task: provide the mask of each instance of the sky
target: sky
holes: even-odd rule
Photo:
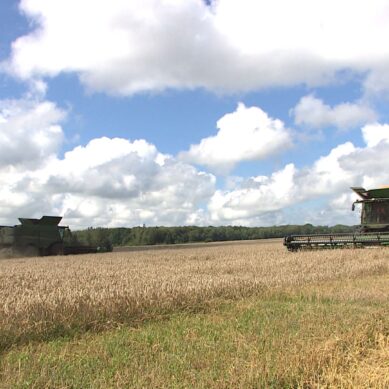
[[[362,186],[368,189],[389,185],[389,0],[275,0],[271,1],[233,0],[2,0],[0,6],[0,225],[16,224],[18,217],[64,216],[63,223],[74,228],[131,226],[226,225],[262,226],[311,223],[316,225],[359,224],[359,213],[350,211],[356,197],[349,187]]]

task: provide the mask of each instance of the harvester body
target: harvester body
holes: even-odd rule
[[[65,243],[64,238],[65,233],[70,233],[69,228],[64,226],[58,226],[62,218],[55,216],[44,216],[40,219],[35,219],[19,218],[20,224],[12,227],[6,226],[0,227],[0,249],[10,255],[42,256],[49,255],[74,254],[82,253],[97,252],[97,248],[83,246],[69,245]]]
[[[350,247],[357,248],[372,246],[389,246],[389,188],[385,188],[366,190],[360,187],[352,187],[351,189],[361,198],[353,203],[352,210],[355,210],[355,204],[359,204],[362,206],[361,213],[361,223],[359,229],[355,233],[335,234],[313,235],[292,235],[284,237],[284,245],[291,251],[295,251],[303,249],[315,249],[338,248]]]

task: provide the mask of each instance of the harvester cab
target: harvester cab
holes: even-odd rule
[[[342,248],[346,247],[359,248],[373,246],[389,246],[389,187],[367,190],[361,187],[352,187],[351,189],[361,198],[353,202],[352,210],[355,210],[355,204],[361,205],[361,223],[358,231],[354,233],[336,234],[306,235],[292,235],[284,237],[284,244],[290,252],[305,249],[313,249]]]
[[[362,208],[361,217],[361,231],[366,232],[383,231],[389,231],[389,188],[387,187],[378,189],[366,190],[360,187],[352,187],[351,189],[361,198],[353,203],[353,210],[356,204],[361,204]]]

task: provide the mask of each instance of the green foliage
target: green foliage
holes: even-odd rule
[[[208,226],[208,227],[189,226],[173,227],[144,227],[122,228],[89,228],[85,230],[73,232],[77,239],[84,244],[91,246],[96,246],[102,248],[106,251],[111,251],[113,246],[128,246],[147,245],[176,244],[202,242],[210,242],[280,238],[288,235],[297,234],[309,234],[342,233],[351,232],[355,231],[355,226],[336,225],[332,227],[324,226],[314,226],[310,224],[303,225],[289,225],[266,227],[221,226],[217,227]]]
[[[81,244],[98,248],[98,250],[104,252],[108,252],[112,251],[113,247],[112,238],[110,232],[112,230],[105,228],[88,228],[88,229],[80,231],[75,232],[71,235],[73,235],[77,241],[81,242]]]

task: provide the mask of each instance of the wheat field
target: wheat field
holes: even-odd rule
[[[108,254],[4,260],[0,262],[0,328],[3,334],[8,333],[14,337],[22,337],[26,334],[42,334],[54,327],[78,325],[89,327],[107,325],[107,319],[111,322],[141,318],[154,310],[164,310],[189,307],[217,297],[234,298],[252,294],[339,279],[350,279],[368,275],[387,273],[389,268],[388,254],[386,250],[345,250],[293,253],[286,252],[282,245],[261,243],[257,245],[216,247],[206,249],[164,250]],[[374,295],[377,291],[368,291]]]
[[[279,242],[257,243],[183,249],[164,249],[135,252],[123,252],[75,256],[0,260],[0,352],[7,353],[12,347],[22,347],[30,342],[43,342],[74,333],[99,332],[118,328],[123,325],[138,326],[145,322],[176,312],[197,313],[216,301],[244,301],[248,298],[263,298],[280,295],[290,298],[302,296],[310,301],[333,299],[340,302],[364,301],[373,307],[378,306],[381,317],[388,313],[389,287],[389,250],[384,248],[356,250],[351,249],[288,253]],[[347,372],[341,370],[343,365],[339,362],[339,344],[333,339],[320,343],[324,364],[321,368],[321,376],[329,386],[343,383],[345,387],[357,382],[363,383],[366,372],[370,370],[370,377],[376,375],[375,384],[389,385],[382,377],[389,376],[388,320],[379,325],[376,329],[373,322],[359,328],[359,334],[349,333],[344,335],[348,343],[353,345],[349,356],[359,363],[347,364]],[[312,349],[310,374],[317,368],[317,349]],[[295,364],[305,363],[299,358]],[[363,360],[357,359],[364,353]]]

